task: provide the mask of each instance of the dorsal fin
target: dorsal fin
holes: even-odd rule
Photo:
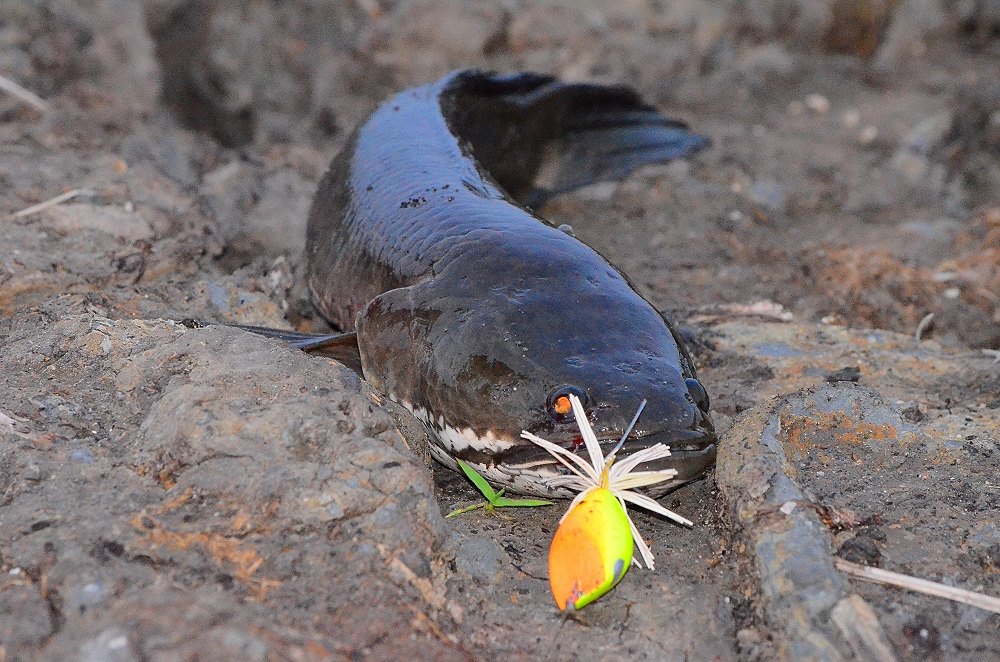
[[[683,122],[667,118],[629,88],[581,83],[563,83],[550,76],[531,73],[508,75],[469,70],[456,75],[441,94],[441,108],[450,125],[483,168],[518,203],[537,206],[554,195],[600,181],[620,180],[641,166],[687,156],[711,144],[708,138],[692,133]]]

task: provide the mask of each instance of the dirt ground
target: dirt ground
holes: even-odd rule
[[[835,569],[841,558],[1000,597],[1000,6],[987,0],[497,2],[266,0],[11,0],[0,5],[0,75],[38,96],[0,90],[0,526],[0,660],[384,659],[401,655],[439,659],[1000,659],[1000,616],[973,607],[861,582]],[[420,424],[388,404],[345,367],[230,328],[189,329],[174,322],[188,317],[312,330],[323,327],[302,285],[305,216],[316,182],[356,122],[387,94],[461,67],[545,71],[570,79],[625,83],[714,142],[693,160],[646,168],[622,183],[596,185],[552,201],[542,212],[618,264],[689,337],[723,437],[715,473],[662,499],[697,525],[688,530],[640,513],[635,517],[657,556],[656,572],[633,569],[615,591],[570,619],[559,616],[548,591],[545,552],[563,507],[441,517],[478,496],[460,476],[420,461]],[[30,207],[69,191],[66,201],[37,211]]]

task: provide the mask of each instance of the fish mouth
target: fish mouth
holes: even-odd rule
[[[717,437],[714,432],[702,431],[687,431],[684,437],[678,439],[676,433],[671,433],[672,440],[663,440],[664,444],[670,447],[671,455],[663,459],[639,465],[638,470],[676,469],[677,475],[672,479],[650,487],[646,490],[652,497],[659,497],[701,477],[715,464],[717,449]],[[641,448],[630,449],[630,454]],[[654,441],[646,447],[659,442]],[[654,439],[660,435],[653,435]]]
[[[677,475],[672,479],[643,490],[653,497],[659,497],[701,477],[715,464],[718,438],[713,430],[696,430],[666,431],[648,434],[628,440],[616,456],[619,461],[635,453],[661,443],[669,447],[671,452],[670,456],[638,465],[636,470],[649,471],[672,469],[677,470]],[[522,477],[535,476],[542,491],[532,493],[552,494],[552,489],[543,486],[546,479],[556,475],[569,473],[566,468],[541,447],[532,444],[518,446],[497,454],[493,459],[494,466],[503,473]],[[601,451],[606,455],[617,445],[618,439],[600,440]],[[574,451],[589,463],[589,458],[585,447],[581,445]]]

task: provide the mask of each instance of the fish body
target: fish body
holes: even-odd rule
[[[357,128],[320,183],[308,220],[306,253],[312,297],[322,314],[345,331],[355,331],[364,379],[412,412],[429,430],[434,458],[453,467],[459,457],[494,481],[520,493],[569,496],[545,483],[561,469],[549,455],[519,436],[523,429],[569,447],[581,445],[575,425],[563,406],[570,391],[580,395],[600,440],[614,446],[640,401],[649,402],[620,456],[662,441],[675,453],[667,460],[680,474],[664,491],[701,475],[714,461],[716,440],[705,397],[689,356],[671,326],[604,257],[569,233],[542,220],[524,205],[595,181],[620,178],[642,165],[688,154],[708,144],[680,123],[666,119],[626,88],[562,83],[548,76],[461,71],[387,99]]]

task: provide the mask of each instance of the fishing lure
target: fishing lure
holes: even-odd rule
[[[569,470],[569,474],[548,478],[547,482],[554,487],[563,487],[579,492],[564,515],[550,547],[549,560],[549,579],[554,599],[561,610],[582,608],[611,590],[624,576],[631,563],[641,564],[633,558],[633,546],[638,547],[645,567],[654,569],[654,556],[627,512],[626,501],[687,526],[694,526],[691,521],[665,508],[651,498],[633,490],[673,479],[677,473],[675,469],[637,471],[637,466],[670,456],[669,446],[657,444],[632,454],[616,464],[615,456],[625,442],[646,405],[644,399],[618,444],[605,457],[579,397],[572,393],[566,396],[590,458],[590,463],[570,451],[526,431],[521,436],[544,449]]]

